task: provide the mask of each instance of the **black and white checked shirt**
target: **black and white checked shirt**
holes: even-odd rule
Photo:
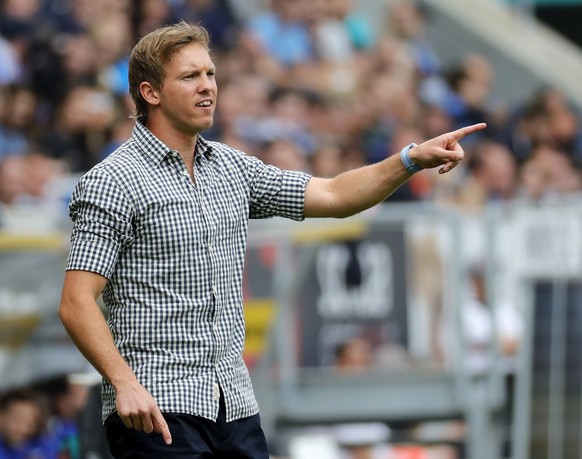
[[[138,121],[129,140],[80,179],[71,197],[70,212],[73,223],[70,252],[66,269],[96,272],[110,279],[102,294],[108,313],[108,323],[117,347],[140,381],[156,400],[162,412],[174,412],[192,414],[215,420],[219,409],[219,386],[224,394],[228,421],[257,414],[258,409],[247,368],[242,358],[245,330],[243,313],[242,276],[249,218],[285,217],[297,220],[303,219],[305,188],[310,176],[301,172],[282,171],[221,143],[206,141],[199,137],[194,165],[195,183],[191,180],[180,155],[167,147]],[[115,410],[115,395],[112,386],[103,381],[103,420]]]

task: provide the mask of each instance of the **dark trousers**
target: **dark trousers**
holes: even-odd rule
[[[155,433],[150,434],[125,427],[120,417],[116,414],[111,415],[105,422],[107,438],[112,455],[117,459],[269,459],[265,436],[260,425],[259,414],[227,423],[225,419],[225,408],[222,396],[217,422],[200,417],[184,414],[164,413],[164,417],[169,427],[172,438],[172,445],[166,445],[163,440],[161,434]]]

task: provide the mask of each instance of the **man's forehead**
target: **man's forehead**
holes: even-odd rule
[[[200,44],[193,43],[184,46],[174,52],[170,58],[169,62],[175,62],[200,66],[215,66],[208,50]]]

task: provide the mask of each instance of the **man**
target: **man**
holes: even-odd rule
[[[210,57],[208,35],[204,29],[183,22],[154,31],[140,40],[132,52],[129,69],[130,91],[138,110],[133,136],[113,154],[82,177],[74,191],[69,209],[74,225],[59,314],[76,345],[103,376],[103,416],[112,453],[117,458],[269,458],[248,373],[243,361],[244,327],[241,286],[248,218],[285,217],[298,220],[308,217],[347,217],[382,201],[421,167],[441,167],[440,172],[449,172],[464,156],[458,140],[486,126],[474,125],[406,149],[380,163],[344,173],[332,179],[315,178],[299,171],[282,171],[220,143],[205,141],[198,133],[212,126],[217,97],[214,64]],[[101,293],[109,315],[106,323],[96,302]]]

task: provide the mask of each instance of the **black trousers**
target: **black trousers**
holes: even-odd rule
[[[227,423],[225,419],[225,408],[222,396],[217,423],[201,417],[184,414],[164,413],[164,417],[169,427],[172,438],[172,445],[166,445],[163,440],[161,434],[156,433],[148,434],[142,431],[127,428],[117,414],[110,415],[105,423],[107,439],[112,455],[117,459],[258,459],[269,459],[265,436],[260,425],[260,418],[258,414],[250,417]]]

